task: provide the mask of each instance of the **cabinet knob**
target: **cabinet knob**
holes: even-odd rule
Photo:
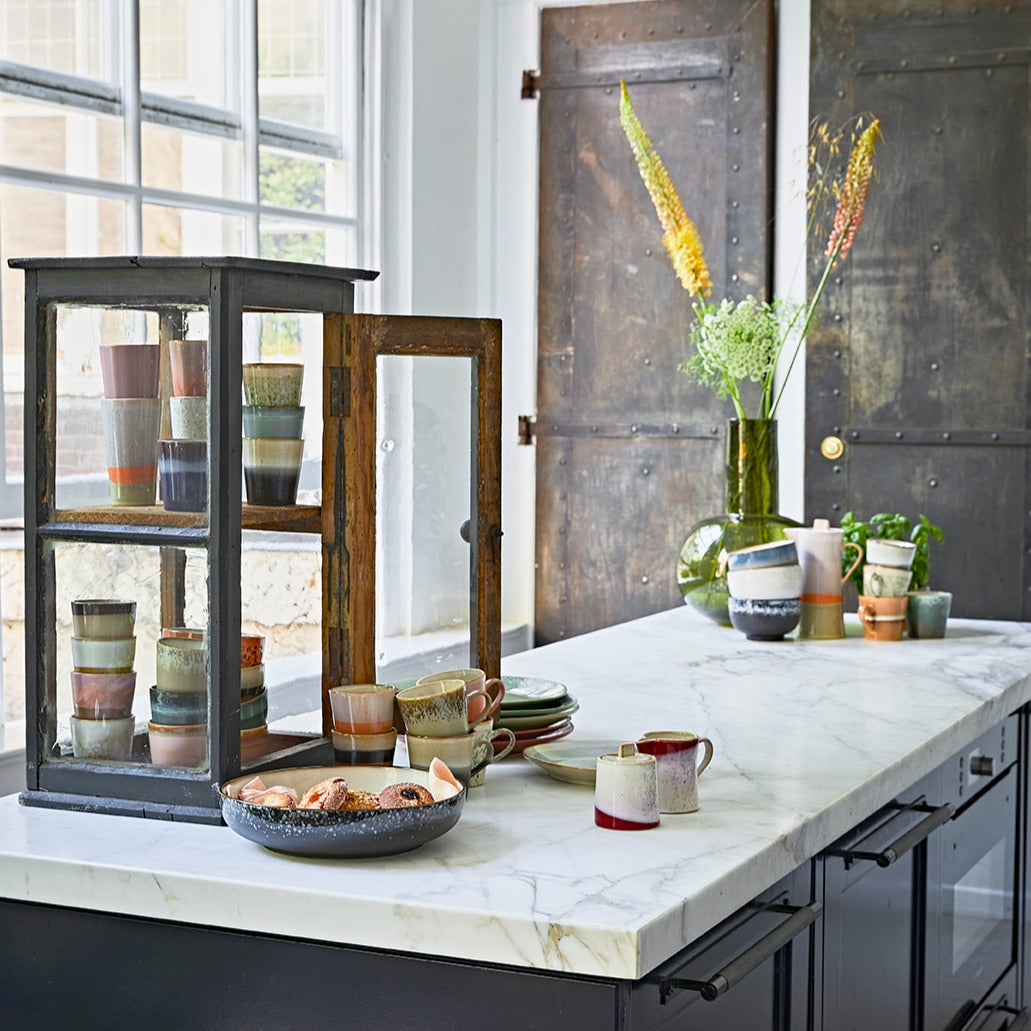
[[[970,773],[974,776],[994,776],[994,758],[990,756],[976,755],[971,757],[970,762]]]

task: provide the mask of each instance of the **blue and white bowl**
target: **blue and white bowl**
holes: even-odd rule
[[[727,558],[729,570],[785,565],[797,563],[798,559],[795,542],[790,540],[781,540],[753,546],[729,552]]]

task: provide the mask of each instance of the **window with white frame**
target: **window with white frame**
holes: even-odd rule
[[[24,324],[22,271],[8,268],[9,257],[52,256],[234,254],[352,266],[360,265],[360,124],[363,45],[363,0],[0,0],[0,433],[0,518],[9,527],[7,548],[0,533],[3,620],[8,628],[23,618],[20,543],[14,540],[22,506]],[[300,353],[307,343],[321,348],[321,323],[316,319],[289,316],[263,322],[251,336],[249,360]],[[90,468],[77,468],[73,453],[59,471],[62,489],[81,504],[106,497],[106,482]],[[69,343],[58,356],[58,374],[75,372],[88,396],[97,391],[72,334],[64,334]],[[13,632],[4,640],[4,666],[20,678],[22,662]],[[18,717],[22,692],[8,683],[6,715]],[[321,404],[318,378],[309,376],[310,410],[316,418]],[[100,328],[83,327],[82,346],[94,349]],[[321,435],[306,425],[305,437],[317,449]],[[306,482],[318,484],[313,452]],[[0,724],[5,716],[4,693],[0,684]]]

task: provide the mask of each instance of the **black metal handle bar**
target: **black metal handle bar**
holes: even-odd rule
[[[813,923],[820,916],[823,906],[818,900],[803,906],[783,908],[793,914],[789,918],[742,953],[709,979],[705,981],[682,978],[667,978],[660,983],[660,1002],[664,1004],[669,996],[678,990],[693,990],[698,992],[705,1001],[713,1001],[734,986]]]

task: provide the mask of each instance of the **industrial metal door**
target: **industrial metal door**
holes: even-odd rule
[[[765,293],[769,280],[770,91],[772,3],[768,0],[727,0],[718,4],[687,0],[543,9],[540,74],[525,76],[524,96],[540,96],[538,407],[536,420],[524,420],[523,439],[537,443],[536,643],[544,643],[679,605],[674,563],[682,540],[696,520],[722,511],[725,404],[678,372],[692,315],[688,296],[676,279],[663,247],[659,224],[618,121],[619,80],[627,81],[636,110],[658,148],[704,241],[716,297]]]
[[[974,4],[961,0],[813,0],[811,111],[836,125],[865,110],[881,118],[884,139],[876,158],[880,171],[853,254],[827,288],[821,325],[810,334],[807,365],[806,514],[837,517],[851,508],[864,517],[883,510],[926,515],[945,529],[946,543],[931,545],[931,586],[954,592],[953,613],[973,617],[1028,618],[1031,614],[1027,552],[1031,527],[1029,495],[1029,390],[1027,356],[1031,333],[1028,274],[1031,185],[1029,152],[1031,4]],[[823,263],[818,239],[810,256],[810,275]]]

